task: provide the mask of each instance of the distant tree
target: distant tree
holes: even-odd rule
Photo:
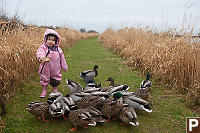
[[[88,30],[88,33],[99,33],[97,31],[93,30]]]
[[[82,33],[86,31],[86,29],[85,28],[81,28],[80,31]]]
[[[62,27],[57,26],[54,28],[59,29]]]

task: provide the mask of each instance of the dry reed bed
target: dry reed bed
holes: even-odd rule
[[[39,64],[37,60],[36,59],[36,55],[35,55],[38,48],[43,42],[43,35],[46,28],[44,28],[28,25],[30,26],[23,27],[19,27],[3,34],[0,34],[0,67],[0,94],[8,94],[15,89],[20,89],[20,86],[24,79],[25,79],[29,78],[31,74],[35,71],[37,71]],[[85,34],[83,35],[77,31],[68,29],[66,28],[60,28],[58,29],[54,29],[60,34],[61,38],[61,48],[65,48],[69,47],[73,45],[79,40],[83,38],[85,39],[91,37],[98,36],[95,34]]]
[[[187,103],[192,106],[200,104],[200,99],[199,101],[200,95],[199,91],[200,81],[200,53],[199,42],[195,42],[191,43],[192,38],[187,35],[180,38],[173,36],[168,32],[162,33],[158,35],[149,30],[148,31],[145,29],[125,28],[118,31],[114,31],[111,29],[109,29],[99,36],[99,41],[105,44],[105,46],[112,50],[116,53],[127,59],[127,64],[139,70],[144,74],[148,72],[152,73],[153,78],[157,80],[164,85],[173,87],[173,91],[179,92],[187,94]]]

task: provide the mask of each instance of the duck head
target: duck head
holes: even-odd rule
[[[94,70],[98,69],[98,65],[94,65]]]
[[[146,75],[146,80],[149,80],[151,77],[149,73],[149,71]]]
[[[114,79],[111,77],[109,77],[106,81],[114,82]]]
[[[118,99],[123,98],[123,94],[119,92],[117,92],[113,94],[113,98],[116,99]]]

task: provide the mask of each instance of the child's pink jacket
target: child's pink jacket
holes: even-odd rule
[[[44,82],[48,82],[50,81],[50,77],[56,79],[56,80],[60,80],[62,79],[62,75],[61,70],[62,68],[65,72],[68,68],[63,52],[60,47],[58,47],[58,51],[50,51],[50,52],[47,57],[51,57],[50,58],[51,61],[46,63],[40,63],[39,71],[38,72],[40,75],[41,80],[46,81]],[[48,52],[48,48],[46,42],[45,36],[49,34],[53,34],[57,36],[58,37],[57,44],[55,45],[59,46],[60,41],[60,37],[58,33],[55,31],[51,29],[47,29],[45,32],[44,37],[44,44],[40,46],[36,54],[38,61],[40,57],[46,57],[46,55]],[[43,70],[42,68],[43,66]]]

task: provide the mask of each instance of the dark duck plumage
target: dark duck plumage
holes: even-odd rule
[[[92,77],[96,77],[98,74],[98,70],[97,72],[98,66],[99,65],[95,65],[93,69],[94,70],[87,70],[83,72],[80,73],[80,76],[83,77],[87,76]]]
[[[94,77],[90,76],[84,76],[83,79],[86,85],[90,83],[95,83]]]

